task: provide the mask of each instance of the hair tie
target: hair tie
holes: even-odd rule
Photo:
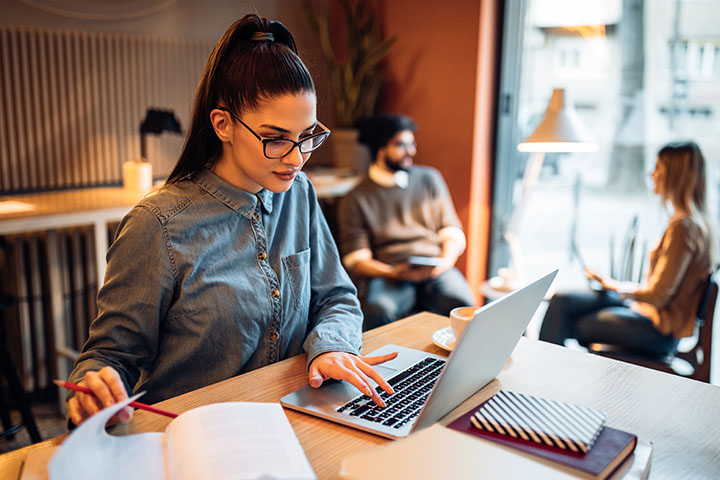
[[[259,31],[252,34],[251,39],[253,41],[267,41],[274,42],[274,35],[270,32],[261,32]]]

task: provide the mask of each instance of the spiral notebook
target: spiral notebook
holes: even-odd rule
[[[599,410],[508,391],[500,391],[481,406],[470,418],[473,427],[494,434],[510,437],[516,440],[538,444],[578,454],[584,454],[589,451],[597,439],[604,424],[606,414]]]

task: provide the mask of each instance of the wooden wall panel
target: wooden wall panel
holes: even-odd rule
[[[212,46],[210,42],[158,36],[38,29],[0,25],[0,125],[0,194],[115,184],[121,183],[121,162],[139,159],[140,152],[138,129],[148,107],[173,109],[185,130],[189,122],[196,85]],[[166,176],[173,167],[182,146],[183,137],[172,134],[148,137],[148,156],[156,178]]]

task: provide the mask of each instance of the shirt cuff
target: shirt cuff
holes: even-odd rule
[[[344,352],[355,355],[359,355],[359,349],[352,345],[345,339],[341,337],[325,333],[325,334],[316,337],[306,345],[307,361],[307,367],[308,369],[313,360],[318,356],[324,353],[333,352]]]

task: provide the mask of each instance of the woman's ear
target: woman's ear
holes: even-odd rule
[[[232,138],[232,125],[229,119],[230,113],[219,109],[213,109],[210,113],[210,120],[214,130],[221,142],[230,142]]]

